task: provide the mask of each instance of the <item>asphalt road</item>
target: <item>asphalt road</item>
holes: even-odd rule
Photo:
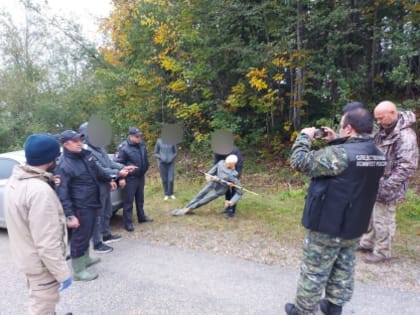
[[[209,253],[148,244],[144,242],[126,239],[114,244],[114,252],[102,255],[103,261],[94,267],[99,273],[99,279],[87,283],[77,282],[63,292],[56,312],[60,315],[72,310],[74,315],[89,314],[102,314],[211,315],[238,315],[257,314],[265,315],[284,314],[283,305],[287,302],[293,300],[298,275],[297,270],[265,265],[235,258],[220,256]],[[356,283],[354,298],[345,306],[343,314],[372,315],[394,314],[399,315],[420,315],[420,292],[402,292],[398,290],[382,288],[372,285]],[[0,230],[0,314],[26,314],[27,289],[24,276],[15,269],[10,254],[7,232]]]

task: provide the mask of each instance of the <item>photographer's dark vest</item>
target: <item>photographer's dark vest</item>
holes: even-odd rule
[[[312,178],[307,194],[305,204],[302,220],[303,226],[311,230],[327,234],[333,237],[337,237],[345,239],[352,239],[357,238],[366,232],[372,211],[376,198],[379,179],[383,174],[386,163],[386,159],[380,150],[376,147],[371,139],[357,139],[356,142],[344,143],[339,145],[345,149],[347,154],[349,163],[348,168],[341,175]]]

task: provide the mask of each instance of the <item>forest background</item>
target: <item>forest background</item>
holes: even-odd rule
[[[295,134],[304,126],[336,125],[343,106],[350,101],[362,101],[370,110],[381,100],[387,99],[396,102],[400,109],[408,109],[420,114],[420,30],[420,5],[418,1],[395,1],[387,0],[357,1],[211,0],[181,1],[113,0],[110,16],[103,20],[99,31],[105,35],[104,43],[98,47],[80,34],[80,26],[67,19],[44,14],[46,1],[22,0],[26,18],[24,26],[15,25],[7,11],[0,14],[0,152],[21,148],[28,134],[35,132],[57,133],[65,129],[76,129],[94,113],[110,121],[114,134],[111,151],[125,137],[128,126],[137,126],[143,131],[149,145],[153,145],[164,123],[183,122],[185,134],[181,147],[187,151],[200,152],[209,147],[209,137],[215,129],[231,130],[239,147],[251,151],[255,157],[286,159]]]

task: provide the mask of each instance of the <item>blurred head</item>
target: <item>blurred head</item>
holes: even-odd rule
[[[230,154],[232,155],[228,155],[225,160],[225,166],[230,169],[234,169],[238,161],[238,157],[236,155]]]
[[[373,127],[373,121],[372,116],[369,111],[363,108],[356,108],[345,113],[341,119],[340,124],[340,130],[339,132],[341,137],[345,137],[352,136],[356,134],[371,134]]]
[[[381,102],[375,107],[374,112],[374,116],[377,123],[379,125],[384,128],[390,127],[391,126],[397,121],[398,117],[398,111],[394,103],[393,103],[389,101],[385,101]]]
[[[76,131],[70,130],[64,130],[60,135],[60,141],[63,147],[67,150],[71,152],[77,153],[82,151],[83,145],[83,141],[82,143],[83,138],[83,134],[75,132]]]
[[[129,127],[128,137],[131,142],[134,143],[138,144],[139,143],[142,141],[142,132],[138,129],[134,127]]]
[[[55,162],[57,158],[60,154],[60,147],[57,141],[53,136],[46,134],[33,134],[28,137],[25,142],[24,148],[26,160],[28,165],[35,166],[47,166],[43,169],[50,170],[55,167]]]

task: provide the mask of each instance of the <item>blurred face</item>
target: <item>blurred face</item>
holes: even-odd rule
[[[392,109],[384,109],[380,108],[374,110],[374,116],[377,123],[379,125],[384,128],[385,128],[392,125],[396,120],[398,115],[396,111]]]
[[[67,150],[74,153],[78,153],[82,151],[83,145],[82,139],[80,137],[79,139],[73,140],[69,140],[64,143],[63,142],[63,147]]]

